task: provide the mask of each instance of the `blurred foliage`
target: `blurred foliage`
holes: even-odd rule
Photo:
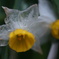
[[[5,16],[4,9],[3,11],[2,6],[7,6],[5,7],[13,8],[14,2],[14,0],[0,0],[0,25],[3,24],[4,24],[4,20]]]
[[[59,0],[52,0],[53,4],[54,3],[56,11],[58,11],[58,15],[59,13]]]
[[[55,11],[56,11],[58,19],[59,19],[59,0],[50,0],[53,6]]]
[[[49,42],[45,43],[45,44],[41,46],[43,51],[43,55],[40,54],[32,50],[26,51],[28,52],[18,53],[18,57],[17,59],[21,58],[19,59],[25,59],[23,58],[28,59],[47,59],[48,54],[50,49],[51,44],[52,43]]]

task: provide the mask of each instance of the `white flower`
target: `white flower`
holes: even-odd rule
[[[16,32],[18,33],[18,31],[16,29],[23,29],[21,30],[22,33],[22,30],[26,30],[28,33],[32,33],[31,35],[33,34],[36,40],[36,42],[34,43],[33,47],[31,46],[32,49],[42,54],[42,51],[40,45],[48,41],[49,39],[48,39],[49,38],[49,34],[50,34],[50,25],[53,22],[53,20],[50,20],[50,18],[47,17],[41,16],[38,17],[38,9],[36,4],[29,7],[29,8],[23,11],[15,10],[15,9],[10,9],[6,7],[3,7],[4,10],[5,10],[5,13],[6,13],[7,17],[5,19],[6,26],[5,27],[9,27],[7,29],[2,26],[1,27],[5,28],[1,31],[1,29],[0,30],[1,32],[3,32],[0,34],[0,38],[2,38],[2,40],[4,41],[3,37],[4,35],[7,35],[5,36],[6,39],[5,39],[5,42],[7,39],[11,39],[11,36],[13,39],[12,41],[14,41],[14,36],[13,36]],[[4,35],[1,35],[2,33],[7,32]],[[8,34],[10,34],[10,36],[8,37]],[[16,42],[13,43],[13,46]],[[9,43],[9,47],[11,43]],[[15,50],[14,48],[10,47]],[[16,48],[16,50],[18,49],[19,50],[18,48]],[[3,46],[6,46],[3,44]],[[24,49],[23,47],[20,47]],[[21,38],[23,38],[22,36]],[[48,19],[48,22],[47,19]],[[11,34],[10,34],[11,31]],[[7,42],[8,45],[8,42]],[[25,45],[25,46],[27,46]],[[6,31],[5,31],[6,30]],[[14,34],[13,33],[14,33]],[[22,34],[23,35],[23,34]],[[33,38],[33,37],[32,37]],[[28,38],[29,39],[29,38]],[[9,40],[10,41],[10,40]],[[29,41],[28,41],[29,42]],[[16,46],[17,47],[17,46]]]

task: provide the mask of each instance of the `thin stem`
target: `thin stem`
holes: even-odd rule
[[[58,43],[52,43],[52,45],[48,56],[47,59],[56,59],[57,57],[58,47]]]
[[[11,49],[10,50],[10,54],[9,59],[17,59],[17,52],[16,52]]]

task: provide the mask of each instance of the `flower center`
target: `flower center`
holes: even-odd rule
[[[25,35],[18,35],[20,34],[16,35],[17,39],[19,40],[23,40],[25,37]]]
[[[59,20],[56,20],[52,25],[52,27],[51,25],[52,33],[53,37],[56,37],[54,38],[59,39]]]

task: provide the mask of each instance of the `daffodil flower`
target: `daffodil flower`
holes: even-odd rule
[[[8,38],[8,42],[6,44],[9,44],[10,48],[16,51],[16,52],[24,52],[30,49],[33,49],[34,51],[36,51],[42,54],[42,51],[40,45],[48,41],[48,38],[51,31],[51,28],[54,26],[52,25],[52,27],[50,26],[54,22],[54,20],[50,20],[50,18],[44,16],[40,16],[38,17],[38,9],[36,4],[29,7],[30,7],[23,11],[19,11],[20,10],[10,9],[6,7],[3,7],[4,10],[5,10],[5,13],[6,13],[7,17],[5,19],[6,26],[4,27],[4,26],[2,26],[0,28],[2,28],[3,27],[4,29],[1,31],[1,29],[0,30],[1,32],[3,32],[1,33],[2,34],[0,38],[4,41],[4,39],[5,39],[6,42]],[[3,46],[5,46],[4,43]],[[48,22],[47,20],[49,20]],[[5,27],[7,27],[7,29]],[[52,30],[54,30],[53,28]],[[6,37],[4,38],[4,36]],[[3,34],[5,34],[3,35]],[[5,33],[4,33],[5,32]],[[54,33],[54,32],[53,32]],[[3,34],[2,33],[3,33]],[[5,35],[6,35],[6,36]],[[5,38],[6,38],[6,39]]]
[[[6,26],[10,28],[6,29],[7,31],[4,35],[7,34],[9,35],[5,36],[8,40],[7,44],[9,44],[10,48],[16,51],[17,52],[24,52],[32,48],[34,50],[42,54],[42,51],[40,45],[40,38],[39,38],[41,34],[40,32],[39,34],[39,30],[42,30],[38,27],[42,25],[41,24],[38,18],[38,9],[36,4],[31,6],[26,10],[22,11],[21,11],[13,9],[10,9],[6,7],[1,7],[4,9],[7,16],[5,19]],[[4,30],[2,31],[4,34],[5,29],[4,27]],[[3,38],[3,34],[2,37]],[[2,27],[3,27],[3,26],[2,25]],[[2,39],[2,40],[3,40],[4,39]]]
[[[55,40],[56,38],[55,38],[55,32],[57,33],[58,30],[55,30],[56,29],[56,26],[58,28],[59,26],[55,25],[55,22],[57,24],[56,20],[57,20],[57,17],[53,7],[54,8],[53,5],[51,4],[51,1],[48,0],[45,0],[43,1],[43,0],[39,0],[39,13],[40,13],[40,16],[45,16],[51,18],[51,19],[48,19],[46,21],[50,22],[49,21],[52,21],[51,25],[50,25],[50,29],[52,29],[52,30],[50,30],[50,33],[51,33],[50,35],[52,34],[52,35],[54,37],[53,39],[54,39],[54,41],[51,42],[53,44],[51,44],[50,52],[49,50],[48,57],[46,59],[56,59],[57,58],[57,53],[58,53],[58,43],[57,42],[55,42]],[[50,41],[52,37],[50,37]],[[52,29],[54,27],[54,29]],[[54,24],[53,24],[54,21]],[[53,31],[53,34],[52,31]],[[54,31],[56,31],[54,32]],[[57,34],[58,35],[58,34]]]

